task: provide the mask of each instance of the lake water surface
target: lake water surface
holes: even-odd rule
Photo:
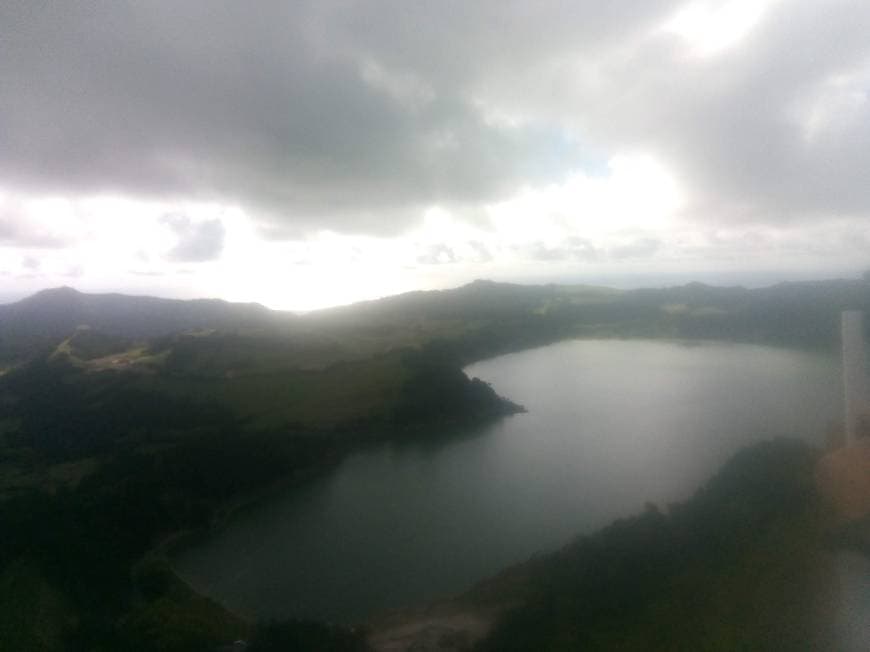
[[[740,447],[773,436],[796,436],[821,446],[827,429],[839,418],[841,387],[837,360],[815,354],[750,345],[609,340],[564,342],[474,364],[466,372],[490,382],[499,393],[528,407],[528,413],[428,442],[380,446],[352,456],[326,478],[245,511],[212,539],[179,555],[176,570],[194,587],[241,614],[261,618],[303,617],[352,622],[388,608],[414,605],[459,592],[508,565],[560,546],[577,534],[591,532],[616,518],[639,512],[649,500],[663,506],[687,497]]]

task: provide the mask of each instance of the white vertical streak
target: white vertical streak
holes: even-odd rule
[[[856,443],[859,432],[859,426],[860,420],[867,407],[867,387],[866,364],[863,329],[863,313],[859,311],[843,311],[842,316],[842,339],[843,373],[845,397],[845,419],[846,441],[847,446]]]

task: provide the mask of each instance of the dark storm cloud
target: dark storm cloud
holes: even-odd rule
[[[707,59],[692,59],[676,36],[656,33],[656,27],[682,3],[671,0],[628,1],[500,0],[426,2],[325,0],[245,3],[222,0],[77,2],[5,1],[0,10],[0,185],[31,193],[116,193],[125,195],[237,202],[259,219],[270,237],[289,237],[314,228],[392,234],[409,225],[426,205],[471,206],[508,196],[522,183],[555,180],[573,168],[589,164],[589,154],[641,148],[665,159],[693,198],[692,217],[714,221],[749,219],[772,222],[831,213],[865,215],[870,205],[870,124],[866,94],[870,83],[870,4],[856,0],[778,1],[738,49]],[[19,236],[0,223],[0,239],[13,240]]]
[[[385,3],[303,2],[92,2],[43,3],[11,1],[0,7],[0,180],[15,187],[75,193],[100,191],[236,201],[283,225],[377,231],[394,230],[390,222],[427,203],[473,202],[503,194],[517,181],[524,157],[538,147],[533,133],[489,125],[462,88],[466,74],[483,60],[473,41],[501,11],[491,7],[472,10],[431,5],[414,12]],[[398,10],[404,21],[380,39],[383,26],[391,24]],[[516,23],[500,45],[506,52],[519,27]],[[482,38],[491,40],[495,33],[491,26]]]
[[[193,222],[190,218],[180,215],[165,215],[162,220],[174,233],[177,239],[176,245],[169,251],[167,258],[172,261],[179,262],[204,262],[219,258],[224,246],[225,229],[221,221],[216,219]]]

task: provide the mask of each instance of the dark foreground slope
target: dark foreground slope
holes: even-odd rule
[[[618,521],[596,534],[580,538],[556,553],[526,563],[477,588],[467,599],[478,605],[515,599],[520,604],[508,612],[476,648],[479,652],[587,650],[652,651],[831,650],[834,581],[824,546],[821,509],[813,488],[813,468],[818,455],[798,442],[778,439],[740,451],[706,486],[687,502],[662,511],[652,506],[639,516]]]
[[[782,439],[757,444],[739,452],[688,501],[661,509],[651,504],[639,515],[619,520],[595,533],[578,538],[561,549],[509,568],[457,598],[423,608],[383,616],[370,623],[369,640],[375,650],[439,650],[443,652],[555,652],[592,651],[731,652],[738,650],[765,652],[833,650],[836,588],[825,531],[826,514],[814,488],[813,472],[818,453],[796,441]]]

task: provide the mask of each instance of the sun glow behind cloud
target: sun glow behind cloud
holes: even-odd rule
[[[675,34],[683,38],[696,56],[707,57],[719,54],[736,46],[743,38],[747,36],[763,17],[767,10],[776,0],[728,0],[724,1],[693,1],[684,6],[663,24],[663,31]]]
[[[870,242],[870,231],[857,233],[848,222],[820,229],[808,240],[777,228],[745,226],[705,229],[685,219],[686,193],[667,167],[649,154],[633,152],[611,158],[605,176],[577,171],[560,183],[520,188],[514,195],[468,214],[461,209],[432,205],[414,227],[395,237],[361,236],[322,231],[297,240],[267,240],[254,221],[241,208],[211,203],[168,204],[102,196],[78,200],[46,199],[23,200],[33,224],[56,237],[68,237],[63,247],[35,247],[14,252],[0,248],[0,272],[33,290],[49,285],[70,284],[90,291],[108,291],[123,287],[135,291],[185,297],[218,296],[231,300],[260,302],[277,309],[309,310],[418,289],[450,287],[477,277],[514,281],[616,279],[621,274],[642,274],[652,265],[663,271],[689,268],[698,271],[712,264],[739,269],[749,255],[763,259],[765,254],[778,247],[806,260],[828,257],[847,239]],[[210,260],[183,261],[172,256],[181,236],[173,226],[181,218],[187,226],[218,222],[224,235],[219,252]],[[183,293],[177,291],[179,277],[184,277]],[[865,252],[855,245],[856,259]]]
[[[592,263],[598,257],[670,226],[681,203],[680,190],[663,166],[647,155],[625,155],[612,159],[606,176],[589,176],[579,171],[558,184],[522,188],[514,196],[487,206],[473,215],[434,205],[425,212],[417,226],[396,237],[354,236],[325,230],[300,240],[267,241],[247,214],[237,208],[214,204],[145,202],[109,196],[72,200],[25,200],[31,223],[53,227],[52,235],[67,238],[63,247],[34,249],[26,254],[40,260],[40,274],[15,268],[20,261],[7,260],[6,273],[32,277],[34,287],[71,281],[90,289],[111,289],[119,284],[145,291],[171,286],[173,277],[186,275],[187,294],[221,296],[236,300],[255,300],[276,307],[305,310],[381,296],[425,286],[449,286],[463,281],[463,275],[508,275],[549,262],[566,239],[583,239],[590,254],[585,261],[565,260],[565,264]],[[171,226],[181,219],[192,225],[218,220],[225,231],[225,244],[214,260],[189,262],[175,260],[170,254],[178,246],[178,235]]]
[[[593,177],[581,172],[575,173],[562,183],[549,185],[542,188],[526,188],[513,198],[487,207],[496,230],[517,243],[532,241],[536,238],[560,237],[566,233],[594,238],[602,237],[625,229],[654,229],[668,225],[674,218],[683,203],[682,193],[674,179],[661,164],[648,155],[622,155],[613,158],[609,164],[610,175]]]

